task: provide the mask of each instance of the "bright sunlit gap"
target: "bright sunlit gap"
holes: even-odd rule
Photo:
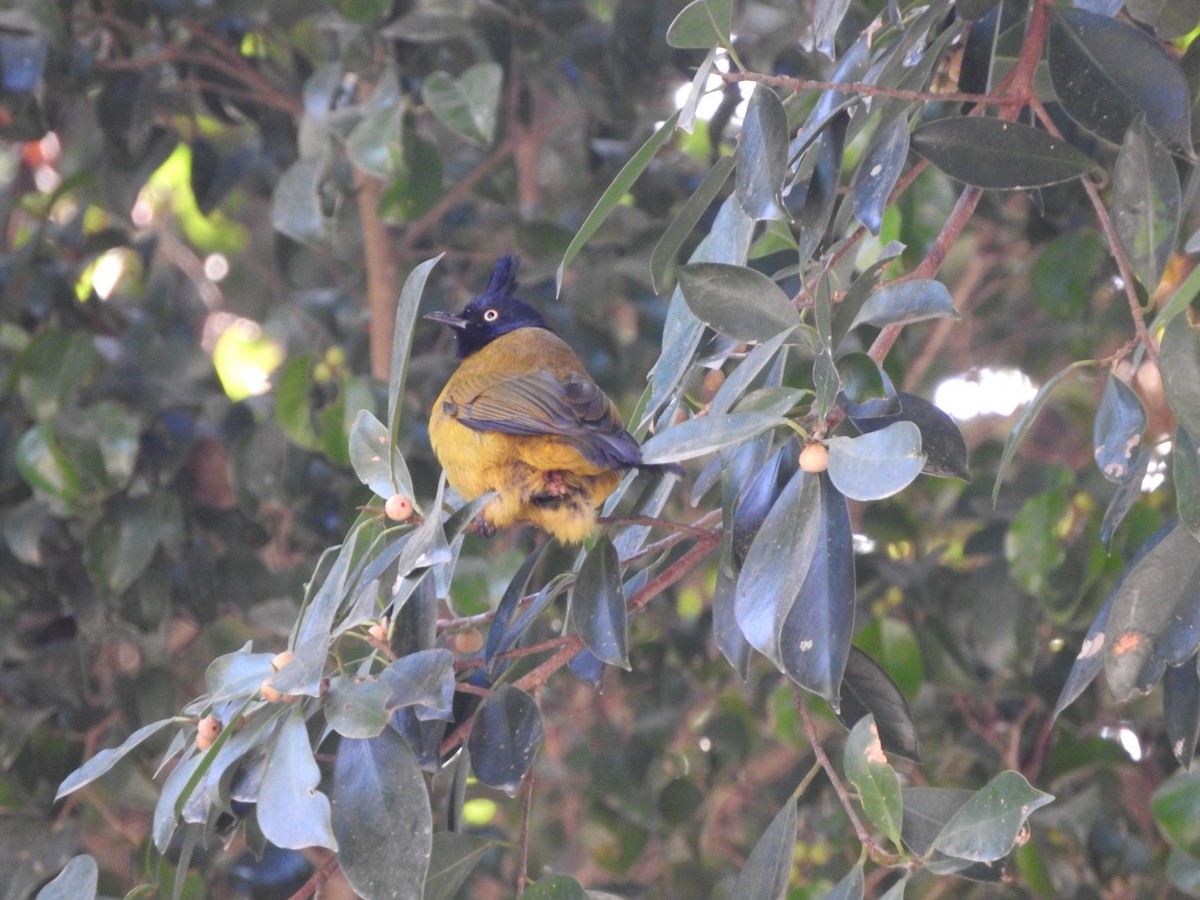
[[[1150,493],[1162,485],[1166,478],[1172,446],[1172,442],[1168,440],[1160,443],[1153,448],[1151,457],[1141,484],[1141,492]]]
[[[102,300],[107,300],[112,294],[125,271],[125,251],[120,248],[115,248],[101,255],[95,264],[92,271],[92,287],[98,297]]]
[[[717,74],[711,74],[707,77],[704,87],[704,92],[697,105],[696,116],[697,120],[710,121],[722,101],[723,80]],[[738,88],[742,99],[736,108],[729,123],[735,129],[740,127],[746,108],[746,103],[755,85],[750,82],[740,82]],[[687,101],[692,89],[691,81],[677,88],[674,99],[676,109],[682,109]],[[727,72],[731,69],[728,55],[720,51],[715,58],[714,68],[721,72]]]
[[[1031,401],[1037,392],[1037,388],[1026,374],[1015,368],[995,369],[983,368],[946,379],[937,386],[933,399],[934,404],[959,421],[965,421],[976,417],[990,415],[1006,417]]]
[[[1133,762],[1140,762],[1144,756],[1144,750],[1137,734],[1125,724],[1117,727],[1106,726],[1100,729],[1100,738],[1114,741],[1119,744]]]
[[[206,319],[202,335],[202,346],[212,355],[213,363],[226,394],[236,401],[265,393],[270,389],[270,375],[284,359],[283,347],[264,333],[258,322],[226,312],[213,312]]]

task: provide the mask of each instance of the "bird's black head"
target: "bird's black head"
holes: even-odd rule
[[[485,290],[457,315],[445,312],[430,313],[424,317],[456,329],[457,357],[463,359],[478,351],[497,338],[514,330],[525,327],[549,328],[546,322],[536,310],[513,295],[517,285],[515,276],[519,262],[516,256],[504,256],[497,261]]]

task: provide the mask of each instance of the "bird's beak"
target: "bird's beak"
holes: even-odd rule
[[[436,311],[425,314],[423,318],[430,320],[457,330],[461,330],[467,327],[467,320],[455,314],[443,311]]]

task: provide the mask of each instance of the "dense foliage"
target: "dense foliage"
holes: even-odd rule
[[[1192,769],[1200,721],[1200,347],[1193,273],[1200,4],[1143,2],[787,0],[211,0],[10,0],[0,14],[0,544],[0,883],[4,897],[174,896],[555,897],[727,897],[1142,896],[1165,886],[1200,894],[1200,774]],[[424,421],[454,361],[446,337],[419,314],[460,306],[482,287],[495,256],[520,252],[522,296],[537,305],[621,406],[650,463],[684,462],[688,475],[630,473],[606,506],[607,525],[581,548],[561,547],[526,527],[483,538],[472,525],[482,504],[451,496],[429,449]],[[998,414],[952,416],[933,402],[938,384],[985,385],[999,372],[1032,387]]]

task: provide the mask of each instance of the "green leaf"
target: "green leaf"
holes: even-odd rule
[[[783,331],[801,324],[801,319],[790,299],[771,279],[755,270],[741,266],[706,262],[686,264],[678,269],[679,285],[693,313],[703,322],[719,332],[740,341],[766,341]]]
[[[646,441],[642,447],[643,460],[649,464],[664,464],[688,459],[735,445],[774,428],[788,425],[788,420],[769,412],[734,412],[721,415],[695,417],[665,430]]]
[[[610,183],[582,224],[565,252],[556,274],[556,294],[561,292],[564,273],[582,248],[601,226],[653,159],[656,154],[672,135],[679,117],[679,111],[675,111],[628,161]]]
[[[927,455],[922,472],[933,476],[958,478],[970,482],[970,475],[966,443],[961,431],[953,419],[943,411],[925,399],[899,390],[894,396],[901,406],[897,413],[871,417],[851,416],[853,424],[863,433],[879,430],[897,421],[910,421],[920,430],[922,451]]]
[[[1095,162],[1063,140],[1032,126],[981,116],[958,116],[933,120],[918,127],[911,135],[911,146],[919,154],[949,176],[965,183],[987,189],[1009,190],[1042,187],[1073,179],[1097,167]]]
[[[1055,92],[1066,113],[1079,124],[1114,144],[1121,144],[1129,127],[1139,114],[1144,114],[1149,129],[1171,150],[1191,156],[1190,97],[1187,82],[1179,66],[1157,39],[1127,23],[1082,9],[1053,10],[1047,58]]]
[[[1171,453],[1172,467],[1172,480],[1175,490],[1178,514],[1181,524],[1200,542],[1200,447],[1187,429],[1179,425],[1175,432]]]
[[[669,46],[682,49],[707,49],[713,45],[730,46],[732,14],[732,0],[694,0],[682,9],[668,27],[666,38]]]
[[[783,897],[789,882],[797,838],[797,802],[790,797],[757,842],[741,871],[730,895],[730,900],[764,900]]]
[[[1163,716],[1167,741],[1178,764],[1184,769],[1189,769],[1194,758],[1197,741],[1200,737],[1200,674],[1197,670],[1196,658],[1192,657],[1181,666],[1168,667],[1163,677]]]
[[[351,464],[360,481],[383,499],[399,493],[415,501],[411,478],[404,460],[397,449],[392,448],[393,459],[389,462],[387,458],[389,445],[388,430],[368,409],[359,409],[350,432],[349,448]]]
[[[168,530],[171,511],[177,519],[179,511],[170,504],[173,498],[168,495],[149,495],[117,499],[108,505],[107,514],[90,529],[87,536],[86,562],[101,584],[115,595],[122,594],[133,585],[150,564],[159,546],[160,535]]]
[[[961,318],[945,285],[935,280],[918,279],[887,285],[873,292],[857,312],[849,327],[851,329],[865,323],[881,327],[894,324],[906,324],[932,318]]]
[[[1125,478],[1141,442],[1146,425],[1146,415],[1140,400],[1134,391],[1114,374],[1110,373],[1097,410],[1093,431],[1094,456],[1098,467],[1106,479],[1118,483]]]
[[[82,854],[71,858],[61,872],[51,881],[39,890],[34,900],[91,900],[97,895],[99,868],[95,860],[91,855]]]
[[[497,846],[497,842],[483,837],[453,832],[434,832],[422,900],[452,900],[473,869],[487,852]]]
[[[499,63],[485,62],[473,65],[456,79],[444,72],[433,72],[425,78],[422,88],[422,95],[431,112],[448,128],[469,139],[483,143],[490,143],[495,129],[497,109],[504,73]]]
[[[1035,396],[1023,412],[1009,434],[1003,450],[992,492],[993,505],[998,497],[1001,485],[1016,451],[1047,401],[1054,388],[1070,373],[1081,366],[1094,364],[1093,360],[1077,360],[1056,374],[1040,388]]]
[[[388,711],[416,705],[418,719],[450,719],[455,689],[453,655],[442,647],[411,652],[395,660],[379,673],[379,680],[390,688],[390,696],[385,699]]]
[[[867,817],[898,849],[901,845],[901,827],[903,812],[899,777],[887,761],[873,717],[868,715],[859,720],[849,733],[843,753],[843,766],[846,777],[857,789],[860,802]]]
[[[588,900],[587,892],[583,888],[574,878],[564,875],[554,875],[539,880],[529,886],[521,896],[521,900]]]
[[[1178,771],[1162,783],[1151,796],[1150,803],[1158,828],[1171,846],[1193,856],[1200,856],[1200,773]]]
[[[859,862],[824,896],[823,900],[863,900],[865,887],[863,864]]]
[[[731,154],[719,158],[706,175],[703,181],[689,196],[657,242],[651,255],[650,270],[654,290],[662,294],[672,285],[666,274],[674,266],[679,249],[720,192],[733,169],[735,161]]]
[[[755,86],[748,103],[735,154],[736,164],[736,194],[743,209],[750,217],[759,220],[773,220],[786,218],[781,195],[786,165],[788,138],[787,115],[779,98],[772,89],[760,84]]]
[[[396,446],[401,433],[400,425],[406,376],[419,305],[429,273],[441,258],[440,254],[419,264],[409,273],[401,290],[396,309],[388,387],[387,423],[391,453],[390,460],[392,483],[400,485],[409,480],[402,468],[403,458]],[[417,501],[413,497],[414,509]]]
[[[829,456],[828,476],[841,493],[852,499],[865,501],[882,499],[897,493],[913,481],[924,467],[926,458],[921,448],[921,434],[917,425],[907,421],[898,421],[882,429],[853,438],[838,436],[828,438]]]
[[[433,842],[431,806],[424,777],[406,740],[390,727],[371,739],[342,738],[333,767],[331,795],[332,828],[337,840],[339,865],[355,892],[364,897],[385,897],[397,900],[422,900]]]
[[[589,551],[578,571],[571,595],[570,615],[572,624],[588,648],[600,661],[628,669],[626,602],[621,580],[620,561],[615,547],[607,536],[601,536],[594,547]]]
[[[1159,366],[1167,401],[1183,427],[1193,435],[1200,434],[1200,330],[1191,326],[1187,315],[1178,315],[1167,322],[1162,337],[1159,354]]]
[[[468,743],[473,770],[480,782],[514,796],[532,764],[543,737],[543,727],[539,709],[533,697],[508,683],[499,684],[478,710]]]
[[[390,0],[329,0],[329,5],[338,13],[349,20],[357,22],[368,22],[382,17],[390,7]]]
[[[63,780],[55,796],[56,801],[103,776],[135,748],[168,726],[176,724],[173,719],[167,718],[146,725],[133,732],[118,747],[101,750]]]
[[[1012,851],[1030,814],[1053,800],[1053,796],[1033,788],[1022,775],[1014,771],[1005,771],[996,776],[983,788],[976,792],[950,818],[933,842],[933,848],[955,858],[986,862],[999,859]]]
[[[1070,500],[1065,489],[1055,488],[1035,495],[1027,500],[1013,519],[1004,540],[1004,550],[1014,580],[1028,593],[1038,596],[1046,591],[1051,572],[1066,560],[1066,549],[1057,529],[1063,518],[1070,511]]]
[[[905,116],[897,116],[890,121],[882,124],[865,151],[853,189],[853,209],[855,217],[875,236],[879,235],[887,203],[907,161],[910,139],[909,123]]]
[[[32,339],[21,353],[15,365],[18,392],[28,410],[36,419],[45,421],[61,409],[71,406],[81,387],[89,381],[100,357],[87,333],[48,329]]]
[[[280,176],[272,193],[271,208],[271,223],[275,230],[301,243],[316,245],[326,244],[332,234],[332,220],[326,215],[321,198],[321,185],[325,178],[328,162],[324,154],[313,157],[304,157],[291,164]]]
[[[35,426],[20,437],[14,450],[14,461],[23,479],[39,494],[56,504],[56,508],[71,508],[81,501],[84,486],[78,469],[56,439],[48,422]]]
[[[885,753],[899,756],[920,763],[920,756],[915,721],[904,695],[886,671],[870,656],[858,647],[853,645],[849,648],[840,691],[840,708],[837,713],[838,718],[848,729],[869,714],[874,717],[881,746]]]
[[[323,710],[328,726],[345,737],[362,739],[377,736],[387,725],[389,713],[385,708],[392,693],[390,686],[374,679],[360,680],[352,676],[342,675],[332,677],[324,699]]]
[[[264,836],[278,847],[289,849],[301,849],[318,846],[337,851],[340,846],[331,827],[329,799],[318,788],[321,778],[309,739],[302,710],[296,706],[283,720],[265,764],[257,809],[257,820]]]
[[[1128,130],[1114,169],[1111,208],[1112,224],[1136,276],[1148,293],[1153,293],[1174,250],[1180,220],[1182,199],[1179,178],[1173,158],[1149,130],[1143,117],[1139,116]]]
[[[402,139],[406,104],[400,88],[399,78],[394,68],[389,66],[376,82],[370,94],[362,105],[362,115],[345,139],[347,156],[358,169],[380,178],[395,176],[402,167]]]

